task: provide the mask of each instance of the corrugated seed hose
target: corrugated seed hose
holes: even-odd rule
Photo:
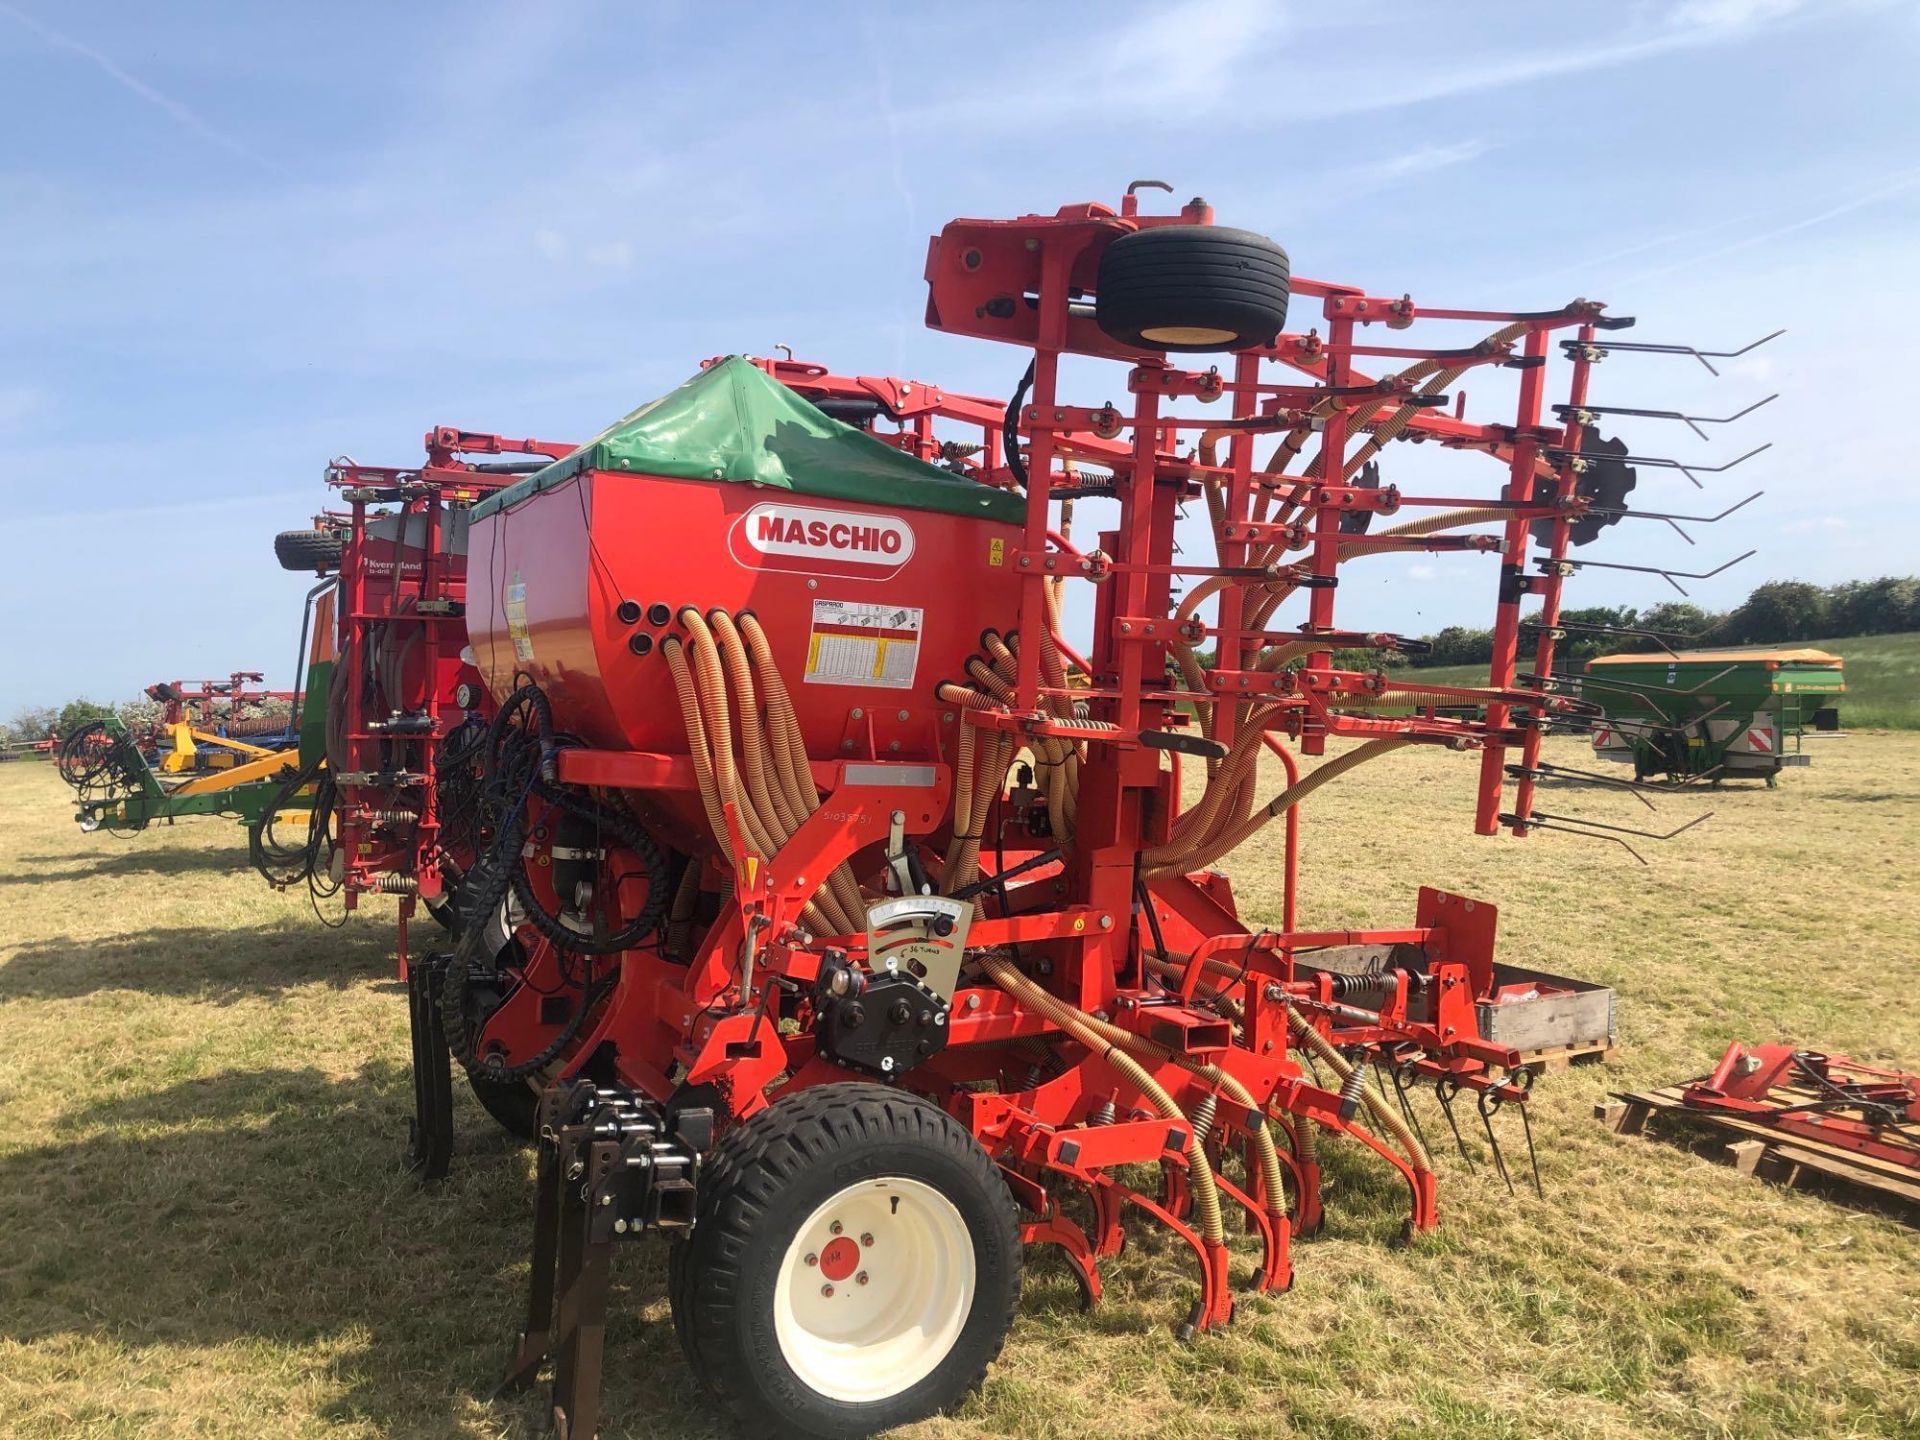
[[[1431,1172],[1432,1166],[1427,1151],[1414,1132],[1366,1079],[1364,1071],[1360,1071],[1361,1097],[1370,1113],[1402,1146],[1416,1171]],[[1297,1039],[1317,1058],[1327,1064],[1344,1086],[1358,1069],[1349,1061],[1289,1003],[1287,1009],[1290,1028]]]
[[[980,956],[982,966],[994,981],[1027,1006],[1049,1017],[1079,1043],[1099,1054],[1152,1104],[1162,1117],[1182,1124],[1187,1130],[1186,1152],[1196,1213],[1204,1239],[1213,1246],[1225,1243],[1218,1188],[1201,1133],[1166,1091],[1123,1046],[1124,1042],[1105,1034],[1107,1027],[1029,979],[1004,957],[988,950]],[[1136,1038],[1119,1031],[1129,1041]]]
[[[724,806],[733,804],[742,837],[750,851],[763,861],[775,854],[819,805],[792,704],[757,623],[748,615],[737,624],[726,612],[717,609],[705,617],[689,606],[679,616],[688,638],[669,637],[661,647],[676,689],[704,811],[718,846],[731,853]],[[804,923],[818,934],[853,934],[864,928],[865,910],[856,881],[843,863],[823,881],[802,911]],[[738,736],[732,719],[735,707],[741,716]],[[755,693],[754,670],[758,668],[760,693]],[[738,707],[729,705],[729,682]]]
[[[1246,818],[1224,824],[1216,822],[1205,835],[1178,836],[1167,844],[1142,853],[1142,876],[1149,880],[1187,873],[1211,865],[1274,818],[1293,808],[1319,787],[1367,761],[1412,743],[1410,738],[1396,736],[1369,741],[1327,761]],[[1211,791],[1229,767],[1225,766],[1208,784]],[[1236,741],[1236,748],[1245,739],[1244,735]]]

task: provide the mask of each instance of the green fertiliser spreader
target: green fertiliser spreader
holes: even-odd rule
[[[1781,768],[1811,763],[1800,742],[1809,733],[1838,732],[1837,697],[1845,692],[1842,658],[1820,649],[1801,648],[1774,650],[1721,650],[1605,656],[1588,661],[1580,686],[1582,698],[1603,706],[1606,717],[1593,725],[1592,742],[1597,758],[1633,764],[1635,776],[1664,775],[1676,781],[1762,778],[1772,785]]]

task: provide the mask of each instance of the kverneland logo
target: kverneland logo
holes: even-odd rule
[[[779,503],[762,503],[751,508],[735,524],[730,535],[731,549],[740,562],[773,568],[881,578],[896,572],[912,557],[915,547],[914,530],[902,519],[889,515],[842,511]]]

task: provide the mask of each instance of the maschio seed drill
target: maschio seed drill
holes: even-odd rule
[[[1352,770],[1420,745],[1476,757],[1480,833],[1566,825],[1534,810],[1543,728],[1591,714],[1550,682],[1570,550],[1624,515],[1637,457],[1596,434],[1588,380],[1607,351],[1625,321],[1588,300],[1534,313],[1455,309],[1294,276],[1273,240],[1217,224],[1203,201],[1155,216],[1125,201],[945,227],[926,257],[931,327],[1019,348],[1010,400],[742,356],[710,362],[684,386],[464,511],[464,628],[489,719],[474,746],[479,793],[460,832],[438,815],[435,846],[461,848],[455,948],[412,967],[422,1131],[445,1160],[447,1051],[495,1091],[520,1087],[541,1152],[533,1295],[511,1382],[555,1356],[555,1414],[573,1435],[594,1431],[612,1242],[661,1230],[670,1235],[672,1312],[689,1363],[755,1434],[866,1435],[943,1409],[980,1381],[1011,1324],[1024,1244],[1058,1246],[1093,1302],[1131,1216],[1165,1225],[1191,1253],[1198,1281],[1184,1333],[1228,1324],[1236,1292],[1287,1289],[1293,1239],[1320,1219],[1318,1136],[1351,1136],[1405,1178],[1410,1230],[1437,1223],[1433,1163],[1378,1074],[1526,1112],[1524,1057],[1482,1037],[1475,1008],[1496,1002],[1493,906],[1428,888],[1403,928],[1315,931],[1296,919],[1299,806]],[[1335,607],[1347,565],[1406,551],[1485,555],[1496,646],[1487,686],[1425,685],[1335,658],[1409,648],[1399,636],[1340,627]],[[1248,926],[1217,863],[1269,824],[1284,827],[1285,898],[1278,928]],[[1484,456],[1485,483],[1452,497],[1411,494],[1381,472],[1396,440]],[[1474,420],[1456,402],[1462,379],[1509,369],[1512,412]],[[1180,553],[1174,523],[1184,505],[1205,506],[1215,554]],[[1077,377],[1104,365],[1107,399],[1089,404],[1061,383],[1067,357]],[[378,744],[397,744],[446,736],[405,709]],[[1076,533],[1072,510],[1105,499],[1111,527]]]

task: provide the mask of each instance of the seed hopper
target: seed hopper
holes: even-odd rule
[[[1525,1119],[1533,1069],[1480,1023],[1499,1002],[1494,905],[1429,887],[1395,928],[1317,928],[1300,920],[1301,803],[1338,804],[1341,777],[1417,746],[1454,752],[1477,773],[1477,831],[1605,830],[1536,809],[1545,727],[1591,725],[1598,708],[1551,683],[1562,590],[1580,546],[1625,517],[1640,458],[1597,432],[1589,381],[1611,349],[1631,323],[1584,299],[1549,311],[1466,310],[1293,275],[1280,245],[1216,221],[1204,201],[1149,215],[1132,189],[1120,204],[946,225],[927,250],[928,325],[1009,348],[1007,396],[982,397],[783,359],[723,358],[578,448],[513,446],[558,457],[481,494],[428,487],[423,472],[348,479],[354,536],[370,534],[372,505],[423,527],[419,568],[342,586],[336,780],[363,798],[337,803],[351,884],[448,901],[454,944],[411,965],[421,1164],[447,1165],[449,1055],[506,1103],[488,1108],[541,1145],[532,1295],[510,1385],[554,1361],[555,1418],[574,1435],[595,1428],[611,1249],[657,1231],[672,1241],[671,1304],[686,1359],[756,1434],[864,1435],[944,1409],[980,1380],[1010,1327],[1024,1246],[1054,1246],[1092,1304],[1132,1222],[1165,1226],[1192,1259],[1194,1286],[1177,1328],[1193,1337],[1232,1321],[1236,1294],[1289,1288],[1295,1239],[1321,1223],[1319,1137],[1347,1136],[1404,1181],[1408,1234],[1439,1222],[1435,1166],[1404,1102],[1411,1086]],[[1484,556],[1496,646],[1487,685],[1425,685],[1363,660],[1414,642],[1341,623],[1339,583],[1349,566],[1407,551]],[[1270,825],[1281,835],[1282,903],[1263,925],[1243,919],[1220,861]],[[1391,446],[1425,444],[1478,458],[1481,481],[1446,495],[1397,483]],[[1505,371],[1501,413],[1469,416],[1460,386]],[[1174,544],[1184,506],[1206,515],[1210,554]],[[450,776],[472,789],[456,816],[444,800]]]

